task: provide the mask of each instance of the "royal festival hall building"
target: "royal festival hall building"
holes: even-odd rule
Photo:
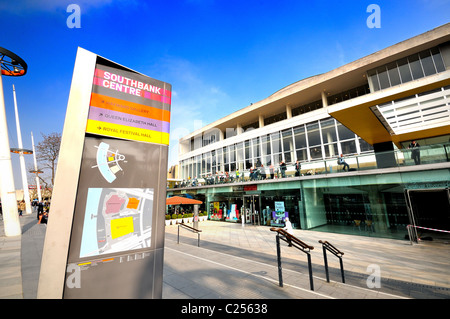
[[[402,239],[408,238],[407,225],[414,225],[419,235],[431,229],[450,231],[450,24],[446,24],[323,74],[308,77],[279,90],[265,99],[237,111],[181,138],[179,144],[178,182],[168,188],[168,196],[186,196],[202,200],[201,210],[208,212],[209,219],[258,225],[283,225],[283,218],[288,216],[294,227],[300,229]],[[341,153],[349,167],[337,163]],[[413,140],[419,142],[420,148],[408,148]],[[446,236],[446,232],[432,231],[434,237]],[[295,167],[297,161],[302,165],[298,174]]]

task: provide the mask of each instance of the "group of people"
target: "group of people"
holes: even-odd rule
[[[49,210],[50,206],[50,202],[47,201],[41,202],[34,200],[33,200],[31,204],[33,211],[33,213],[35,213],[37,217],[38,223],[47,223]]]

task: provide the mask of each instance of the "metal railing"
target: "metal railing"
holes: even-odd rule
[[[333,245],[326,241],[319,240],[319,243],[321,243],[323,248],[324,261],[326,277],[328,283],[330,281],[329,278],[328,263],[327,256],[326,252],[327,250],[337,257],[339,258],[341,272],[342,282],[345,283],[345,279],[344,272],[342,256],[344,255],[344,253],[340,251],[335,247]]]
[[[278,273],[279,277],[279,286],[283,287],[282,269],[281,262],[281,256],[280,239],[288,243],[290,247],[294,247],[305,253],[307,255],[308,265],[310,284],[310,289],[314,291],[312,268],[310,251],[314,249],[314,247],[307,244],[302,241],[281,228],[270,228],[271,231],[277,232],[276,240],[277,250]]]
[[[180,227],[183,227],[192,232],[197,233],[198,237],[198,247],[200,247],[200,232],[202,232],[201,230],[188,226],[184,224],[178,224],[178,231],[177,238],[177,242],[179,245],[180,231]]]
[[[282,171],[278,165],[272,168],[268,167],[257,167],[252,170],[244,170],[239,172],[238,177],[236,171],[226,172],[218,172],[189,180],[185,180],[176,185],[170,185],[171,188],[179,188],[237,183],[251,182],[260,180],[289,178],[296,177],[300,178],[305,175],[313,175],[339,173],[348,172],[344,169],[344,165],[338,163],[337,157],[333,157],[325,159],[308,161],[302,161],[300,171],[298,174],[295,169],[295,163],[286,163],[286,170]],[[450,162],[450,143],[422,146],[418,149],[420,153],[420,158],[415,160],[411,149],[402,149],[376,153],[372,152],[355,155],[349,155],[344,158],[345,162],[349,165],[349,169],[358,171],[382,168],[386,167],[377,162],[377,158],[388,158],[389,163],[388,167],[401,167]]]

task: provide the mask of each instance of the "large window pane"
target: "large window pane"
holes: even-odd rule
[[[296,151],[296,160],[303,161],[309,160],[308,159],[307,154],[307,150],[305,147],[304,149],[300,149]]]
[[[349,140],[351,141],[341,142],[342,153],[345,154],[352,154],[357,152],[356,147],[355,140]]]
[[[431,52],[435,66],[436,66],[437,72],[441,72],[445,71],[445,67],[443,62],[442,57],[438,48],[434,48],[430,50],[432,51]]]
[[[337,123],[338,132],[339,136],[339,138],[342,142],[342,140],[350,139],[355,137],[355,134],[343,125],[341,123]]]
[[[373,70],[368,72],[368,77],[369,83],[373,91],[377,91],[380,90],[379,82],[378,81],[378,77],[376,71],[377,70]]]
[[[396,62],[394,62],[387,65],[388,73],[391,85],[392,86],[398,85],[402,83],[401,82],[398,68]]]
[[[287,152],[292,150],[293,148],[293,141],[292,136],[292,132],[290,129],[282,132],[283,140],[283,148],[284,152]]]
[[[310,148],[310,153],[311,159],[320,159],[324,156],[322,156],[322,151],[320,145],[319,146],[311,147]]]
[[[333,143],[333,144],[324,145],[325,155],[325,157],[330,158],[339,156],[338,155],[338,150],[337,143]]]
[[[335,142],[337,141],[337,137],[336,132],[335,123],[334,119],[328,119],[326,120],[322,120],[321,122],[322,136],[323,142],[324,144],[329,143]]]
[[[420,62],[418,54],[414,54],[408,58],[410,64],[411,70],[413,77],[414,80],[424,77],[424,74]]]
[[[315,123],[311,123],[307,125],[307,133],[309,146],[321,145],[321,141],[319,127],[318,123],[317,122]]]
[[[388,76],[386,67],[384,66],[379,68],[378,67],[377,71],[380,84],[380,88],[383,89],[390,87],[390,84]]]
[[[280,133],[278,132],[274,133],[272,133],[271,136],[272,149],[273,153],[277,153],[281,152],[280,135]]]
[[[399,69],[402,82],[403,83],[407,82],[412,81],[412,77],[411,72],[409,66],[408,60],[405,57],[397,62]]]
[[[294,130],[294,134],[295,146],[297,149],[302,148],[307,146],[306,142],[306,138],[304,126],[302,124],[301,126],[295,127]]]
[[[436,73],[436,70],[432,59],[431,54],[429,50],[427,50],[420,53],[420,57],[425,75],[426,76],[428,76]]]

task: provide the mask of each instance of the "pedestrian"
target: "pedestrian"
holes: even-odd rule
[[[419,143],[417,143],[414,139],[409,145],[408,149],[411,149],[411,159],[413,159],[416,165],[420,165],[420,152],[419,147],[420,147]]]
[[[37,220],[39,220],[39,216],[43,213],[44,205],[42,201],[40,201],[38,205],[37,214]]]
[[[21,217],[24,210],[26,209],[25,202],[24,200],[23,200],[19,202],[18,207],[19,216]]]
[[[296,159],[295,169],[296,171],[295,176],[300,176],[301,165],[299,161],[297,160]]]
[[[280,163],[280,167],[282,178],[284,178],[287,176],[285,175],[286,169],[286,165],[284,161],[281,161]]]
[[[345,161],[343,157],[343,155],[342,153],[338,159],[338,163],[339,165],[343,165],[344,167],[343,166],[344,171],[347,170],[347,171],[349,170],[349,166]]]
[[[269,169],[270,173],[270,178],[273,179],[274,179],[274,166],[271,164]]]
[[[288,217],[285,217],[285,227],[282,229],[284,230],[289,234],[286,239],[287,239],[290,248],[292,245],[290,236],[294,235],[293,234],[293,230],[292,225]]]

